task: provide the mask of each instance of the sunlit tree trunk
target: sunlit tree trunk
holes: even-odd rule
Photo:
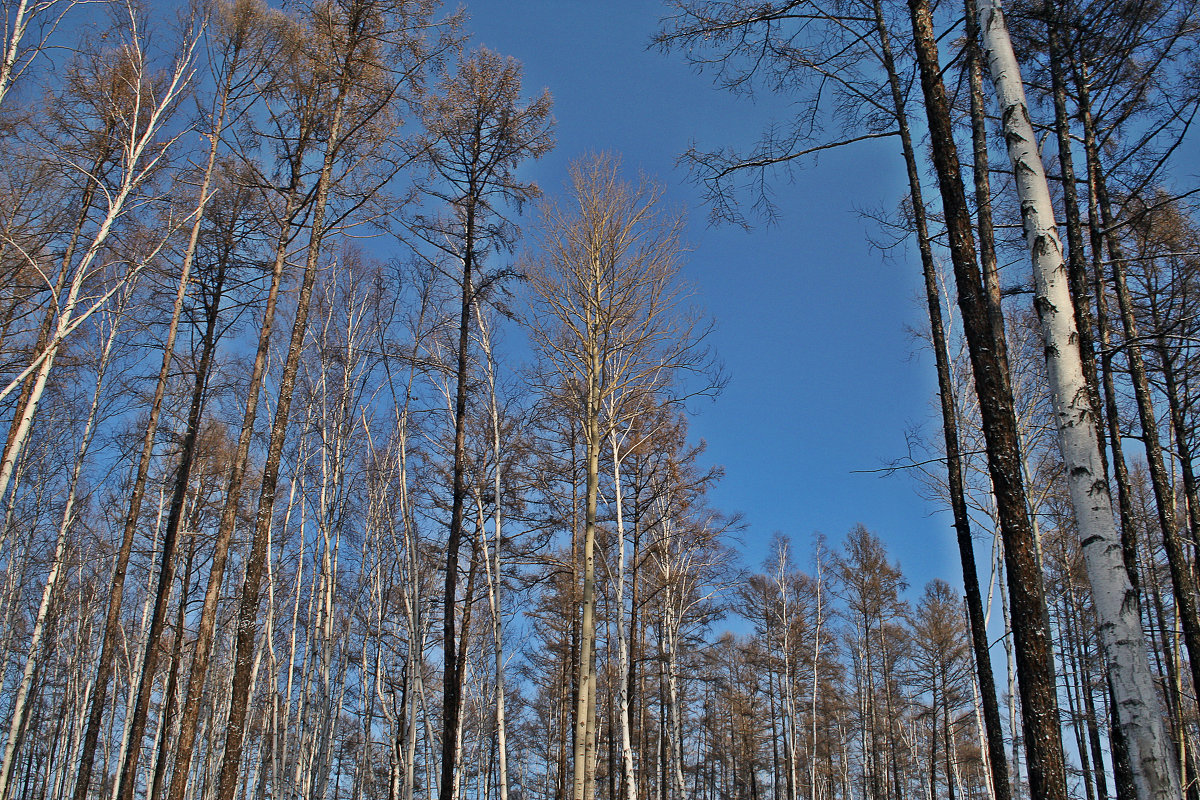
[[[237,444],[230,468],[222,511],[193,653],[180,729],[174,749],[174,768],[167,797],[171,800],[183,800],[191,770],[191,764],[213,637],[225,566],[240,503],[240,498],[266,365],[277,302],[287,258],[287,243],[291,237],[293,217],[299,209],[298,187],[293,187],[284,210],[272,269],[270,285],[258,337],[258,345],[248,385],[247,403]],[[189,463],[181,455],[181,466]],[[130,800],[126,797],[117,800]]]
[[[108,686],[112,673],[125,580],[157,434],[159,418],[173,363],[176,338],[206,209],[211,197],[211,189],[222,133],[225,126],[241,44],[236,33],[228,42],[230,50],[212,117],[212,128],[207,134],[208,152],[187,244],[180,264],[176,295],[164,343],[162,360],[151,403],[115,566],[112,577],[92,700],[74,792],[74,800],[86,800],[90,785],[95,752],[106,703]]]
[[[624,515],[623,481],[621,471],[620,444],[615,429],[609,433],[612,453],[614,504],[616,517],[618,558],[616,580],[615,619],[618,643],[618,708],[620,737],[622,789],[624,800],[637,800],[637,784],[633,753],[630,713],[630,657],[624,607],[626,572],[626,535]]]
[[[1091,393],[1085,377],[1061,243],[1058,237],[1050,193],[1025,101],[1024,91],[999,0],[989,0],[981,5],[979,19],[983,45],[1001,107],[1001,117],[1021,201],[1025,236],[1032,256],[1036,290],[1035,303],[1046,344],[1045,354],[1062,455],[1112,683],[1140,798],[1179,797],[1180,788],[1146,652],[1137,606],[1123,561],[1099,448]]]
[[[509,793],[505,661],[503,616],[502,525],[504,503],[503,486],[501,417],[497,393],[496,366],[489,325],[482,309],[477,306],[475,310],[480,336],[481,347],[486,357],[485,365],[487,378],[493,466],[492,485],[494,507],[493,518],[494,549],[490,548],[484,535],[482,546],[491,615],[495,677],[495,733],[499,800],[508,800]],[[480,501],[480,531],[484,531],[482,501]]]
[[[0,459],[0,499],[7,493],[17,460],[30,432],[35,414],[59,351],[69,336],[109,302],[127,281],[131,281],[166,243],[165,237],[149,252],[138,257],[124,271],[121,278],[110,282],[111,286],[94,298],[85,297],[83,290],[119,220],[128,213],[130,201],[164,162],[172,138],[162,138],[170,114],[190,84],[193,52],[198,40],[190,33],[168,77],[151,108],[142,109],[137,101],[127,108],[126,132],[120,144],[122,155],[118,184],[105,193],[106,209],[78,263],[70,267],[70,279],[63,282],[67,296],[52,298],[59,304],[56,320],[44,349],[34,354],[28,366],[0,391],[0,401],[32,378],[27,400],[20,408]],[[125,44],[125,57],[129,59],[130,76],[122,79],[131,84],[128,90],[142,100],[141,93],[149,90],[150,70],[144,48],[146,44],[136,12],[131,7],[128,12],[132,32]],[[100,176],[88,176],[88,180],[98,180]]]

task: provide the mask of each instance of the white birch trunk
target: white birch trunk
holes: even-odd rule
[[[74,0],[20,0],[14,10],[7,6],[5,17],[11,9],[11,21],[6,33],[3,55],[0,61],[0,106],[4,100],[15,81],[28,66],[33,57],[45,49],[49,36],[56,30],[64,15],[76,4]],[[36,27],[41,38],[31,44],[26,42],[31,27]],[[65,6],[60,10],[55,11],[55,6]]]
[[[419,719],[425,708],[422,672],[426,625],[422,609],[424,601],[421,592],[418,531],[414,519],[408,480],[408,426],[414,381],[417,373],[415,367],[416,359],[411,359],[404,390],[404,401],[400,401],[394,388],[392,398],[395,411],[397,489],[400,536],[397,540],[395,525],[389,523],[389,533],[393,548],[404,556],[399,562],[403,590],[401,594],[408,637],[405,676],[406,702],[403,738],[395,744],[396,757],[401,763],[395,780],[400,783],[396,795],[401,800],[414,800],[416,781],[416,762]],[[414,339],[419,342],[421,325],[424,320],[425,305],[422,304]],[[428,734],[429,721],[426,717],[425,723]]]
[[[798,788],[798,778],[796,766],[797,728],[797,720],[791,651],[792,642],[790,632],[792,611],[790,602],[791,594],[790,576],[788,574],[788,547],[785,543],[778,551],[776,580],[781,600],[780,627],[783,667],[782,681],[784,692],[785,732],[784,751],[787,772],[788,800],[796,800]]]
[[[1031,253],[1036,287],[1035,301],[1045,341],[1046,360],[1060,446],[1099,623],[1098,628],[1118,707],[1118,719],[1128,744],[1130,761],[1139,798],[1179,798],[1181,789],[1147,657],[1136,601],[1124,564],[1099,449],[1094,416],[1084,376],[1066,271],[1049,189],[1030,120],[1021,78],[999,0],[980,4],[979,19],[985,52],[1001,108],[1001,117],[1021,203],[1025,237]]]
[[[168,113],[190,83],[192,53],[199,39],[195,36],[188,43],[157,103],[146,116],[144,123],[139,124],[140,109],[135,109],[131,132],[123,148],[124,173],[117,189],[110,195],[106,213],[80,262],[72,272],[71,283],[51,339],[42,353],[36,354],[30,364],[0,392],[0,401],[17,389],[29,376],[35,375],[34,384],[11,441],[0,459],[0,498],[4,497],[10,483],[17,460],[30,431],[37,406],[43,394],[56,356],[64,340],[93,314],[105,306],[109,299],[155,257],[168,240],[164,237],[146,258],[130,266],[121,280],[89,304],[80,296],[87,278],[120,217],[126,213],[128,201],[167,155],[167,146],[153,149],[156,138],[165,124]],[[141,44],[138,22],[131,12],[130,26],[134,33],[129,46],[140,58]],[[135,77],[139,82],[146,77],[139,73]],[[80,311],[80,302],[87,306]],[[139,67],[145,63],[139,58]]]
[[[79,698],[72,725],[71,738],[58,781],[58,788],[53,796],[57,798],[65,797],[66,791],[66,783],[71,771],[68,767],[76,762],[86,719],[85,715],[91,699],[94,685],[93,676],[83,677],[84,683],[80,690]]]
[[[616,586],[615,618],[618,643],[618,693],[621,758],[625,777],[625,800],[637,800],[637,785],[633,758],[628,686],[629,680],[629,648],[624,617],[624,589],[626,566],[626,547],[623,511],[623,496],[620,470],[621,462],[615,430],[610,432],[613,462],[614,496],[617,527],[618,555]]]
[[[815,563],[816,578],[815,582],[816,596],[816,617],[814,647],[811,707],[810,789],[811,796],[815,799],[817,795],[817,764],[818,722],[817,714],[819,691],[819,675],[821,640],[823,621],[823,603],[822,592],[823,584],[822,567],[820,557],[821,550],[818,550]]]
[[[285,784],[283,771],[286,765],[291,743],[290,728],[293,686],[296,671],[295,664],[298,647],[298,636],[305,558],[305,505],[302,498],[298,504],[300,511],[300,522],[297,537],[299,548],[295,557],[296,571],[292,601],[292,615],[287,654],[287,669],[283,693],[277,697],[278,714],[281,719],[277,738],[278,742],[273,760],[272,785],[275,791],[282,792]],[[304,460],[304,441],[302,438],[289,493],[289,515],[297,493],[303,496],[302,477],[302,467]]]
[[[663,711],[666,716],[666,739],[661,745],[661,756],[666,762],[666,768],[669,778],[665,800],[680,800],[684,799],[682,772],[680,763],[682,754],[679,745],[681,730],[679,722],[678,687],[675,672],[676,667],[673,642],[671,634],[672,626],[668,619],[669,611],[660,622],[658,639],[660,680],[666,688]],[[672,599],[668,597],[665,602],[669,609]]]
[[[418,727],[418,715],[424,708],[421,668],[424,645],[421,585],[419,575],[418,531],[413,523],[408,484],[408,424],[415,368],[410,366],[403,404],[397,404],[397,461],[400,526],[404,554],[402,576],[404,588],[402,595],[408,632],[408,652],[405,678],[407,699],[402,762],[403,774],[401,799],[413,800],[415,792]]]

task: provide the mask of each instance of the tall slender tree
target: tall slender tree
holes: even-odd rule
[[[596,743],[596,546],[601,452],[614,422],[603,414],[610,401],[657,381],[660,374],[700,362],[696,357],[703,331],[681,305],[685,299],[677,280],[681,219],[660,209],[661,189],[644,179],[635,186],[621,179],[618,161],[609,155],[572,164],[568,199],[544,206],[535,254],[525,269],[535,299],[530,328],[537,351],[555,382],[569,391],[574,413],[583,431],[585,488],[582,550],[583,554],[579,660],[576,669],[572,798],[582,800],[593,795]]]
[[[1140,798],[1179,797],[1180,786],[1147,656],[1137,603],[1122,560],[1105,470],[1101,465],[1093,397],[1085,375],[1062,247],[1057,232],[1052,202],[1000,0],[981,3],[979,24],[992,78],[1000,103],[1004,132],[1020,198],[1026,241],[1032,256],[1036,291],[1034,304],[1041,322],[1052,399],[1055,407],[1060,448],[1083,548],[1118,713]]]
[[[73,800],[85,800],[91,781],[91,775],[112,673],[125,580],[157,436],[159,420],[175,357],[175,343],[206,210],[212,195],[212,185],[218,162],[223,132],[230,119],[236,116],[252,83],[242,70],[246,52],[262,45],[255,37],[263,11],[251,0],[244,0],[234,5],[216,5],[208,33],[217,40],[210,51],[214,55],[210,65],[218,88],[208,113],[210,125],[205,134],[208,146],[206,159],[200,173],[199,188],[190,231],[179,269],[176,295],[163,347],[163,356],[151,403],[110,588],[101,647]]]
[[[458,663],[456,624],[458,601],[459,553],[462,542],[467,489],[466,434],[471,355],[470,336],[474,305],[506,274],[504,270],[484,273],[487,252],[511,250],[517,234],[509,213],[540,194],[536,184],[522,181],[515,172],[522,160],[540,158],[554,145],[550,94],[545,91],[531,101],[523,100],[519,63],[482,48],[463,60],[457,74],[446,78],[430,97],[422,112],[426,133],[421,152],[435,180],[425,190],[445,206],[415,220],[411,230],[438,253],[438,258],[451,260],[461,272],[454,277],[460,284],[457,347],[454,356],[455,385],[452,418],[454,436],[450,519],[447,539],[443,607],[443,669],[442,752],[439,799],[455,800],[455,781],[463,679]]]
[[[949,246],[984,430],[989,467],[1002,533],[1018,666],[1031,792],[1036,800],[1065,800],[1066,778],[1058,717],[1052,651],[1044,593],[1026,501],[1010,376],[996,348],[996,336],[978,263],[942,74],[929,4],[923,0],[908,0],[933,154],[949,236]]]

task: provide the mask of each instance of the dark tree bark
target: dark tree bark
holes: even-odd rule
[[[453,411],[454,438],[450,516],[446,548],[443,605],[443,690],[439,800],[453,800],[464,675],[456,630],[460,549],[462,545],[468,466],[466,434],[470,378],[472,315],[482,292],[504,274],[484,276],[482,256],[490,249],[511,249],[513,241],[501,202],[517,208],[540,193],[536,185],[518,180],[514,168],[526,158],[539,158],[553,146],[548,93],[522,105],[520,64],[483,48],[463,60],[458,74],[444,80],[437,94],[429,99],[423,113],[427,129],[424,157],[437,184],[426,192],[449,205],[455,216],[450,223],[437,218],[420,218],[413,226],[414,234],[461,265]]]
[[[1036,556],[1021,471],[1019,445],[1010,378],[1001,359],[976,254],[949,109],[927,0],[908,0],[930,132],[934,164],[938,177],[949,236],[949,245],[984,430],[989,467],[1002,532],[1012,610],[1031,795],[1037,800],[1066,800],[1066,778],[1058,717],[1054,669],[1043,584]]]
[[[262,583],[283,446],[287,436],[290,411],[318,268],[321,248],[325,233],[325,218],[336,150],[335,143],[340,135],[343,107],[339,104],[333,113],[322,168],[315,190],[310,237],[283,374],[281,378],[261,481],[251,549],[247,560],[237,615],[230,708],[217,791],[217,800],[232,800],[236,791],[245,734],[245,720],[249,698]]]
[[[165,629],[177,566],[176,554],[192,472],[195,463],[208,382],[216,349],[221,299],[234,243],[229,239],[218,258],[212,296],[206,311],[206,324],[201,346],[201,358],[195,373],[184,435],[181,444],[164,533],[155,597],[142,662],[139,666],[139,681],[127,745],[121,759],[119,779],[116,796],[120,800],[131,800],[136,788],[138,767],[160,652],[159,643]],[[195,242],[190,246],[194,255]]]
[[[188,782],[215,627],[217,607],[229,549],[236,521],[257,411],[287,254],[287,243],[291,240],[293,221],[301,203],[294,177],[280,226],[270,284],[259,332],[259,339],[248,387],[247,404],[225,491],[225,501],[221,516],[192,658],[179,734],[174,748],[173,771],[167,797],[171,800],[183,800]],[[171,518],[177,526],[182,506],[182,496],[177,487],[171,503]],[[190,459],[181,459],[181,465],[190,466]]]

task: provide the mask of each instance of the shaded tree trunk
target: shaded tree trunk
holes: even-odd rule
[[[1021,471],[1021,464],[1010,378],[997,352],[997,343],[976,258],[970,220],[928,3],[924,0],[908,0],[931,138],[934,164],[938,177],[949,236],[949,244],[982,419],[989,467],[1003,538],[1018,664],[1031,793],[1035,800],[1065,800],[1066,780],[1056,702],[1054,672],[1043,585],[1037,563]]]
[[[881,0],[874,0],[873,5],[876,28],[880,38],[882,55],[898,125],[906,167],[924,283],[937,378],[947,465],[947,480],[960,560],[987,737],[987,759],[996,800],[1008,800],[1010,792],[1002,729],[987,639],[987,634],[963,479],[961,452],[949,357],[941,306],[941,299],[920,178],[919,166],[909,127],[903,92],[895,65]]]

